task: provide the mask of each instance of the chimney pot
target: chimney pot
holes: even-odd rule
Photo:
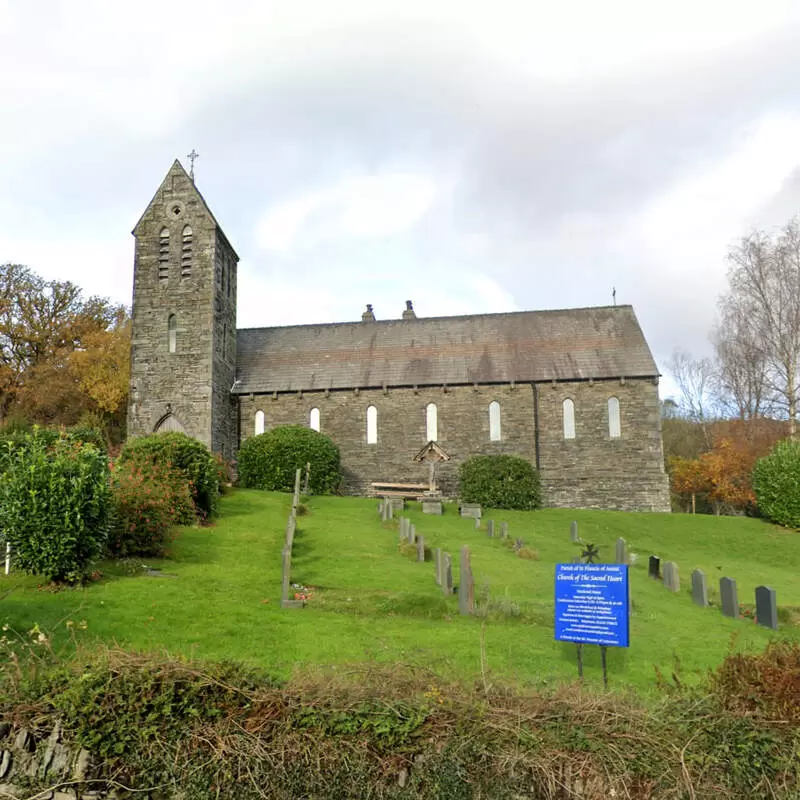
[[[416,317],[411,300],[406,300],[406,307],[402,314],[402,319],[415,319]]]
[[[362,322],[372,322],[376,321],[374,313],[372,304],[366,304],[366,311],[362,315]]]

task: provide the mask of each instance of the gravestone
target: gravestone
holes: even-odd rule
[[[494,537],[495,524],[494,520],[487,520],[487,535],[490,539]]]
[[[408,528],[410,520],[405,517],[400,517],[400,539],[407,539],[408,532]]]
[[[518,552],[524,547],[524,542],[522,538],[517,537],[515,540],[514,545],[514,549],[517,553]]]
[[[417,562],[425,562],[425,543],[424,536],[420,535],[417,539]]]
[[[508,524],[505,520],[500,523],[500,535],[502,539],[508,539]]]
[[[660,558],[656,556],[652,555],[649,558],[648,573],[649,577],[653,578],[657,580],[661,578],[660,569]]]
[[[393,519],[394,515],[394,507],[391,498],[385,498],[384,506],[385,512],[385,521],[389,521]]]
[[[422,513],[427,514],[442,515],[443,507],[441,500],[423,499],[422,502]]]
[[[481,521],[480,517],[475,517],[474,520],[474,524],[475,530],[480,530],[481,525]]]
[[[624,538],[620,537],[616,540],[615,555],[615,563],[619,564],[623,564],[627,563],[626,552],[626,542]]]
[[[443,593],[447,596],[452,595],[453,591],[452,561],[450,553],[444,553],[442,557],[442,587]]]
[[[663,575],[663,580],[664,586],[673,592],[680,592],[680,583],[678,565],[674,562],[671,561],[664,564]]]
[[[383,519],[384,510],[383,509],[384,503],[384,499],[380,499],[377,506],[379,518]]]
[[[700,569],[695,569],[692,573],[691,577],[692,591],[692,599],[695,604],[704,607],[708,606],[708,601],[707,580],[704,572]]]
[[[435,548],[434,552],[435,572],[435,578],[437,585],[442,586],[442,552],[441,548]]]
[[[580,539],[578,532],[578,524],[576,520],[571,523],[571,527],[570,534],[572,543],[579,543]]]
[[[416,533],[415,524],[409,522],[408,531],[408,541],[410,544],[414,544],[416,540]]]
[[[481,515],[481,508],[480,504],[468,503],[462,503],[460,506],[460,517],[470,517],[480,519]]]
[[[778,624],[776,593],[774,589],[762,585],[757,587],[755,591],[756,613],[756,620],[759,625],[777,630]]]
[[[474,584],[471,566],[469,549],[466,545],[461,548],[460,559],[459,592],[458,590],[459,602],[459,611],[461,615],[468,615],[472,613],[474,609]]]
[[[720,588],[720,596],[722,611],[723,615],[733,618],[739,618],[739,607],[736,580],[726,577],[722,577],[719,582]]]
[[[406,507],[406,502],[404,498],[400,497],[392,497],[388,499],[394,511],[402,512]]]

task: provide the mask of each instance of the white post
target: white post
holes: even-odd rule
[[[5,575],[9,575],[10,571],[10,561],[11,549],[10,542],[6,542],[5,563]]]

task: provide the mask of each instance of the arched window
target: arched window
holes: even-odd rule
[[[576,439],[575,416],[574,402],[568,398],[563,401],[562,407],[563,411],[563,429],[564,439]]]
[[[608,399],[608,413],[609,435],[610,438],[621,438],[621,432],[620,407],[618,398],[613,396]]]
[[[255,416],[255,422],[254,431],[255,435],[259,435],[264,433],[265,429],[265,413],[261,410],[257,410]]]
[[[309,427],[313,430],[320,432],[320,413],[319,408],[315,407],[310,410],[309,419]]]
[[[489,425],[490,441],[501,441],[501,412],[499,402],[494,401],[489,404]]]
[[[437,406],[433,403],[429,403],[426,408],[426,435],[427,441],[438,441],[438,429]]]
[[[181,266],[181,278],[187,278],[191,277],[192,256],[192,242],[193,232],[191,226],[187,225],[183,228],[182,241]]]
[[[168,349],[169,353],[176,353],[177,349],[177,322],[175,314],[170,314],[168,318]]]
[[[377,408],[371,404],[367,409],[367,444],[377,444],[378,439],[377,428]]]
[[[169,272],[169,229],[164,226],[159,235],[158,275],[159,280],[164,281],[168,280]]]

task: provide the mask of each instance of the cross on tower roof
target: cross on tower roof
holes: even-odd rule
[[[187,155],[187,157],[190,161],[190,177],[194,182],[194,161],[200,156],[196,152],[194,148],[193,148],[190,154]]]

